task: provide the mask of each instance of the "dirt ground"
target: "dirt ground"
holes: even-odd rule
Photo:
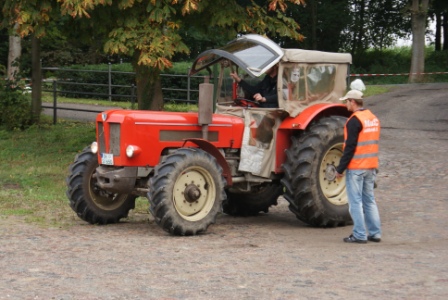
[[[365,105],[380,117],[382,124],[379,187],[375,190],[383,226],[383,239],[381,243],[347,244],[342,242],[342,238],[350,234],[352,226],[326,229],[312,228],[301,223],[288,209],[286,201],[282,200],[266,214],[248,218],[238,218],[222,215],[206,234],[192,237],[171,237],[155,224],[148,214],[134,221],[105,226],[92,226],[74,218],[74,225],[67,229],[42,228],[23,223],[20,219],[0,217],[0,299],[258,299],[448,299],[448,170],[446,157],[448,148],[448,84],[401,85],[390,93],[368,98]]]

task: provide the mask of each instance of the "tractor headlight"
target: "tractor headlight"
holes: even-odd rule
[[[126,153],[127,157],[131,158],[138,155],[141,151],[141,150],[138,146],[132,145],[128,145],[126,149]]]
[[[98,151],[98,144],[95,140],[95,142],[92,142],[91,146],[90,146],[92,153],[96,154]]]

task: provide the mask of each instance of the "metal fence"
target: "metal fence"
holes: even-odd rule
[[[67,76],[64,78],[57,76],[55,77],[59,79],[44,79],[43,84],[42,91],[51,93],[53,96],[53,106],[43,105],[42,108],[53,109],[53,123],[57,122],[57,110],[68,110],[86,112],[100,113],[102,111],[75,108],[61,107],[57,104],[59,95],[73,95],[77,97],[81,95],[88,97],[102,98],[111,101],[117,99],[131,101],[131,108],[134,109],[137,97],[135,84],[126,85],[120,84],[113,84],[113,79],[114,75],[128,75],[134,80],[135,76],[135,72],[112,71],[112,64],[109,64],[108,70],[88,70],[68,69],[52,67],[42,67],[41,70],[56,73],[90,73],[103,75],[107,74],[107,83],[98,83],[80,82],[73,79],[77,76]],[[192,94],[197,95],[200,91],[196,88],[191,88],[193,78],[204,81],[205,76],[194,76],[170,74],[161,74],[161,77],[172,77],[181,80],[185,80],[186,88],[180,88],[162,87],[163,95],[169,95],[174,92],[177,97],[164,97],[163,102],[188,103],[197,104],[197,97],[192,97]],[[104,87],[108,92],[89,92],[73,89],[78,86],[89,87]],[[122,93],[114,93],[113,90],[119,88]]]
[[[89,70],[67,69],[52,67],[43,67],[41,71],[48,71],[56,73],[60,72],[79,73],[108,74],[108,84],[80,82],[76,81],[71,77],[63,78],[56,77],[59,79],[50,80],[53,84],[53,90],[47,90],[43,89],[42,91],[52,92],[56,91],[61,94],[68,94],[85,95],[92,96],[107,97],[111,101],[116,97],[133,99],[135,100],[135,88],[133,84],[129,85],[112,85],[113,74],[118,74],[135,75],[135,73],[131,72],[112,71],[110,63],[107,71],[103,70]],[[86,86],[107,87],[108,91],[107,93],[95,93],[89,92],[75,91],[68,89],[63,89],[70,86]],[[129,94],[113,94],[112,89],[116,87],[121,88],[128,88],[130,92]],[[48,80],[44,80],[44,83],[49,81]]]
[[[117,99],[123,100],[131,102],[131,106],[134,110],[137,97],[135,84],[124,85],[122,84],[113,84],[114,80],[114,75],[123,75],[130,76],[132,82],[135,78],[135,72],[112,71],[112,64],[108,64],[108,70],[93,70],[71,69],[48,67],[41,67],[42,71],[48,71],[54,73],[90,73],[94,74],[107,75],[107,83],[79,82],[75,80],[76,76],[55,76],[59,79],[49,80],[44,80],[42,91],[52,93],[53,97],[53,106],[42,105],[43,108],[53,109],[53,118],[55,124],[57,119],[57,110],[68,110],[98,113],[102,111],[63,107],[58,107],[57,102],[58,95],[83,95],[87,97],[93,97],[107,99],[110,101]],[[185,80],[184,88],[175,88],[168,86],[162,86],[162,90],[164,95],[163,102],[188,103],[197,103],[197,97],[192,97],[192,95],[197,96],[199,91],[197,88],[191,88],[192,83],[192,79],[196,79],[194,83],[195,87],[199,87],[198,80],[204,81],[206,76],[195,76],[168,74],[161,74],[161,77],[169,77],[181,80]],[[104,87],[108,92],[89,92],[73,89],[77,86],[88,87]],[[389,76],[409,75],[409,73],[401,74],[349,74],[349,77],[354,78],[358,77]],[[448,72],[435,72],[433,73],[421,73],[426,74],[446,75]],[[118,89],[121,93],[114,93],[114,89]],[[175,96],[169,97],[165,95],[171,95],[173,92]]]
[[[44,86],[42,91],[61,94],[67,94],[91,96],[96,96],[100,98],[105,98],[111,101],[117,98],[122,99],[129,99],[133,105],[137,97],[136,96],[136,88],[135,84],[125,85],[113,84],[113,79],[114,75],[128,75],[132,77],[132,82],[135,77],[135,72],[113,71],[110,63],[108,69],[109,70],[89,70],[67,69],[51,67],[42,67],[42,71],[49,71],[57,74],[59,72],[86,73],[107,74],[107,83],[98,83],[80,82],[73,79],[72,77],[68,78],[60,78],[52,80],[44,80]],[[204,79],[204,76],[194,76],[170,74],[161,74],[160,77],[169,77],[187,81],[185,82],[186,88],[161,87],[164,94],[170,95],[171,92],[176,92],[176,95],[182,94],[182,98],[176,97],[164,97],[162,101],[166,102],[197,103],[197,99],[193,99],[192,93],[197,93],[200,91],[196,88],[192,88],[192,78]],[[95,87],[102,87],[107,88],[107,92],[95,93],[97,92],[85,92],[71,89],[69,88],[74,86]],[[129,91],[126,93],[117,94],[112,91],[116,88],[119,88],[123,91]],[[48,82],[51,82],[53,86],[49,89]]]

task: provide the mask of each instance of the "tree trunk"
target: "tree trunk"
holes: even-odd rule
[[[317,4],[315,0],[311,1],[310,0],[311,20],[311,38],[312,50],[317,50],[317,39],[318,41],[317,32],[317,18],[318,20],[317,12]]]
[[[442,25],[443,31],[443,50],[448,50],[448,12],[444,12],[443,15]]]
[[[20,78],[18,77],[20,68],[19,67],[19,60],[21,56],[21,51],[22,49],[21,44],[21,40],[20,36],[16,35],[15,32],[18,26],[17,22],[14,27],[14,32],[13,34],[9,36],[9,49],[8,56],[7,75],[7,79],[12,82],[15,82]]]
[[[412,47],[411,66],[409,78],[409,83],[422,82],[424,78],[422,73],[424,72],[425,60],[425,36],[426,24],[428,8],[428,4],[429,0],[412,0],[411,14],[412,30]]]
[[[364,22],[366,8],[365,10],[365,8],[366,4],[364,0],[358,0],[354,2],[355,4],[355,9],[356,9],[354,21],[354,26],[353,41],[352,52],[351,50],[352,55],[358,55],[364,52],[363,40],[364,38],[364,26],[365,20]]]
[[[436,13],[436,22],[435,41],[435,51],[440,51],[441,49],[441,36],[442,20],[441,13],[437,12]]]
[[[136,74],[137,93],[138,107],[139,110],[154,110],[158,111],[163,109],[163,94],[161,84],[160,74],[160,70],[158,69],[133,63]]]
[[[40,119],[41,110],[42,106],[42,77],[41,73],[40,52],[40,40],[33,35],[32,38],[32,92],[31,96],[32,100],[32,117],[33,123],[38,123]]]

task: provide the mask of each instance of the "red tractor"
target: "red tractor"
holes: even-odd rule
[[[187,113],[127,110],[110,110],[99,114],[96,119],[96,141],[77,155],[69,170],[67,195],[72,208],[81,219],[93,224],[115,223],[127,216],[139,196],[149,198],[149,208],[157,224],[170,233],[176,235],[194,235],[204,232],[222,211],[230,215],[254,215],[260,212],[268,212],[269,207],[277,204],[278,197],[282,195],[289,203],[289,209],[302,221],[313,226],[334,227],[351,223],[345,187],[345,179],[336,179],[334,166],[338,164],[343,152],[343,127],[350,112],[338,100],[346,90],[351,55],[294,49],[283,49],[269,39],[256,35],[244,35],[221,48],[206,51],[199,55],[193,64],[190,75],[207,72],[215,79],[215,83],[201,83],[199,89],[198,112]],[[278,63],[277,91],[279,108],[258,108],[251,99],[244,99],[244,93],[230,77],[230,71],[247,75],[246,81],[254,80]]]

